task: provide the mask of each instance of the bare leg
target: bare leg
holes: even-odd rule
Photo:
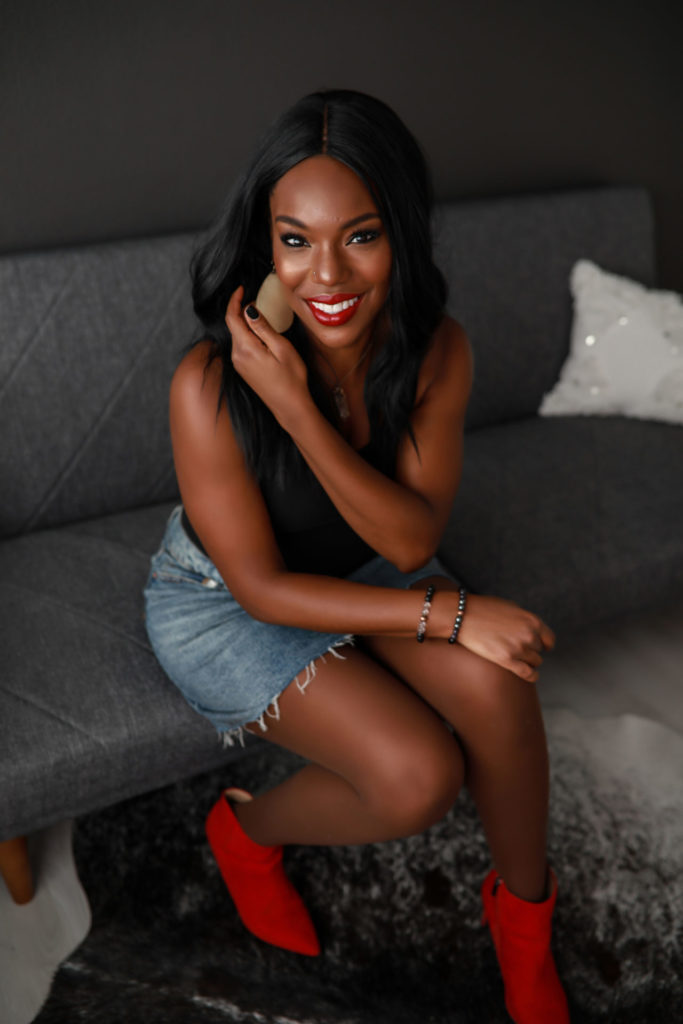
[[[439,718],[420,697],[376,661],[352,647],[343,648],[345,660],[330,659],[319,667],[314,681],[302,695],[295,686],[289,686],[280,699],[280,721],[270,722],[265,738],[315,761],[266,793],[234,809],[249,838],[263,845],[295,844],[359,844],[418,833],[441,818],[455,801],[463,780],[464,766],[460,747]]]
[[[465,756],[466,783],[476,803],[496,867],[511,891],[522,899],[540,901],[546,896],[546,837],[549,789],[547,748],[543,721],[535,685],[526,681],[461,647],[437,639],[420,644],[404,638],[375,637],[364,640],[367,648],[444,716],[455,728]],[[437,589],[455,588],[447,579],[434,578]],[[425,587],[425,580],[415,586]]]

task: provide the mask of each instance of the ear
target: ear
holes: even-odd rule
[[[273,270],[264,280],[254,301],[255,305],[275,331],[280,334],[289,329],[293,323],[294,315],[285,295],[284,289],[277,275]]]

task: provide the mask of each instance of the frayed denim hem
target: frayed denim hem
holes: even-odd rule
[[[326,654],[330,654],[340,660],[346,660],[344,655],[339,653],[337,649],[343,646],[355,644],[355,637],[351,634],[347,634],[329,646],[326,651],[308,663],[303,670],[292,679],[301,694],[305,694],[306,689],[315,677],[317,672],[316,662],[320,660],[327,664]],[[245,747],[244,734],[259,735],[243,725],[227,730],[219,730],[219,738],[224,747],[232,747],[238,742],[240,746]],[[277,695],[263,712],[255,721],[263,733],[268,732],[267,717],[280,721],[279,695]],[[299,679],[300,674],[304,676],[303,681]]]

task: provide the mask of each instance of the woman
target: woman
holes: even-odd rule
[[[411,835],[430,826],[448,812],[464,782],[476,801],[495,864],[481,890],[503,975],[508,1009],[517,1023],[569,1020],[548,945],[557,884],[545,861],[548,773],[545,736],[534,681],[554,634],[537,616],[499,598],[465,594],[434,557],[459,482],[463,453],[463,424],[472,378],[472,353],[462,326],[444,314],[445,284],[431,257],[429,178],[417,143],[393,112],[379,101],[348,90],[306,96],[271,127],[209,239],[192,260],[194,304],[204,330],[173,376],[170,400],[171,434],[183,507],[173,512],[146,589],[148,632],[160,662],[194,708],[208,717],[230,742],[246,728],[307,758],[305,768],[261,796],[227,789],[206,820],[209,841],[242,920],[259,938],[311,956],[320,950],[307,910],[282,871],[283,844],[357,844]]]

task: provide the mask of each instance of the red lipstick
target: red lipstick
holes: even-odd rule
[[[362,299],[362,295],[357,293],[337,293],[333,295],[319,295],[305,300],[308,304],[311,311],[316,320],[323,325],[334,326],[345,324],[353,317]]]

